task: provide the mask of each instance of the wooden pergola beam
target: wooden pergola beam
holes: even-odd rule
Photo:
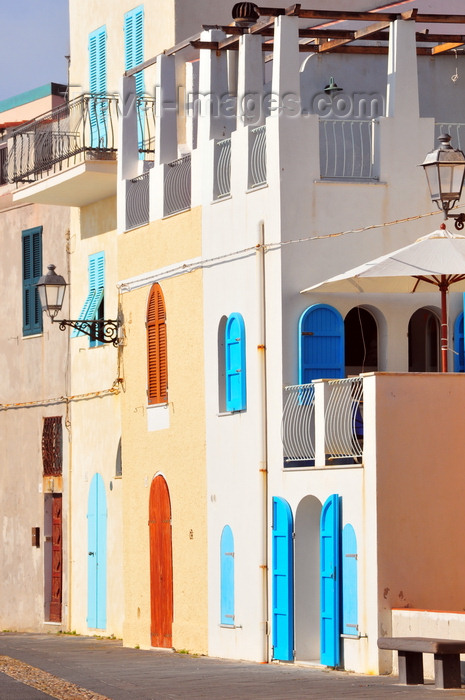
[[[391,22],[381,21],[382,22],[377,22],[359,30],[355,31],[353,39],[342,39],[328,40],[319,45],[319,52],[331,51],[338,47],[349,43],[352,41],[369,37],[373,34],[389,27]]]

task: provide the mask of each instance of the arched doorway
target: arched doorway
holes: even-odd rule
[[[378,329],[376,321],[373,315],[366,309],[362,307],[355,307],[349,311],[344,320],[345,350],[345,364],[346,376],[355,375],[365,372],[378,371]]]
[[[424,307],[414,312],[410,319],[408,329],[409,372],[438,372],[440,359],[440,324],[438,316],[428,308]]]
[[[171,517],[171,507],[168,487],[162,475],[156,475],[151,484],[149,507],[150,561],[151,605],[151,646],[156,647],[172,648],[173,592]]]
[[[297,507],[295,523],[295,639],[296,659],[302,661],[313,661],[319,663],[320,659],[320,520],[322,504],[315,496],[305,496]]]

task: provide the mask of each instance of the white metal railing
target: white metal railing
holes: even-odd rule
[[[231,137],[217,142],[215,146],[216,148],[216,168],[215,197],[218,199],[226,196],[230,194],[231,186]]]
[[[352,378],[329,381],[330,393],[325,413],[325,447],[330,459],[361,457],[363,446],[363,380],[361,376]]]
[[[453,147],[462,150],[465,148],[465,123],[456,123],[436,122],[435,127],[435,144],[437,144],[437,140],[440,135],[446,133],[450,135]]]
[[[126,188],[126,231],[149,223],[149,172],[145,172],[139,176],[127,181]]]
[[[266,126],[260,126],[251,129],[250,165],[249,188],[253,188],[265,184],[267,179],[266,166]]]
[[[324,118],[319,120],[320,154],[320,178],[349,179],[363,180],[374,179],[374,141],[373,120],[330,119]]]
[[[166,216],[189,209],[191,205],[191,156],[189,154],[166,165],[164,188],[165,186],[164,203],[164,215]]]
[[[284,387],[286,396],[282,420],[282,438],[284,453],[284,460],[296,462],[312,460],[315,456],[315,445],[314,436],[315,430],[314,421],[315,393],[313,384],[303,384]]]

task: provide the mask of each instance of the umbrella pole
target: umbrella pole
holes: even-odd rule
[[[448,352],[448,331],[447,308],[447,297],[448,285],[445,275],[441,275],[441,283],[439,287],[441,294],[441,364],[442,372],[448,372],[448,360],[447,356]]]

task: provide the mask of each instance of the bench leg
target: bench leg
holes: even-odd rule
[[[409,651],[398,651],[399,681],[402,683],[412,685],[423,684],[423,660],[422,653]]]
[[[434,656],[435,678],[435,683],[436,687],[441,689],[454,688],[461,688],[460,654],[444,654],[436,653]]]

